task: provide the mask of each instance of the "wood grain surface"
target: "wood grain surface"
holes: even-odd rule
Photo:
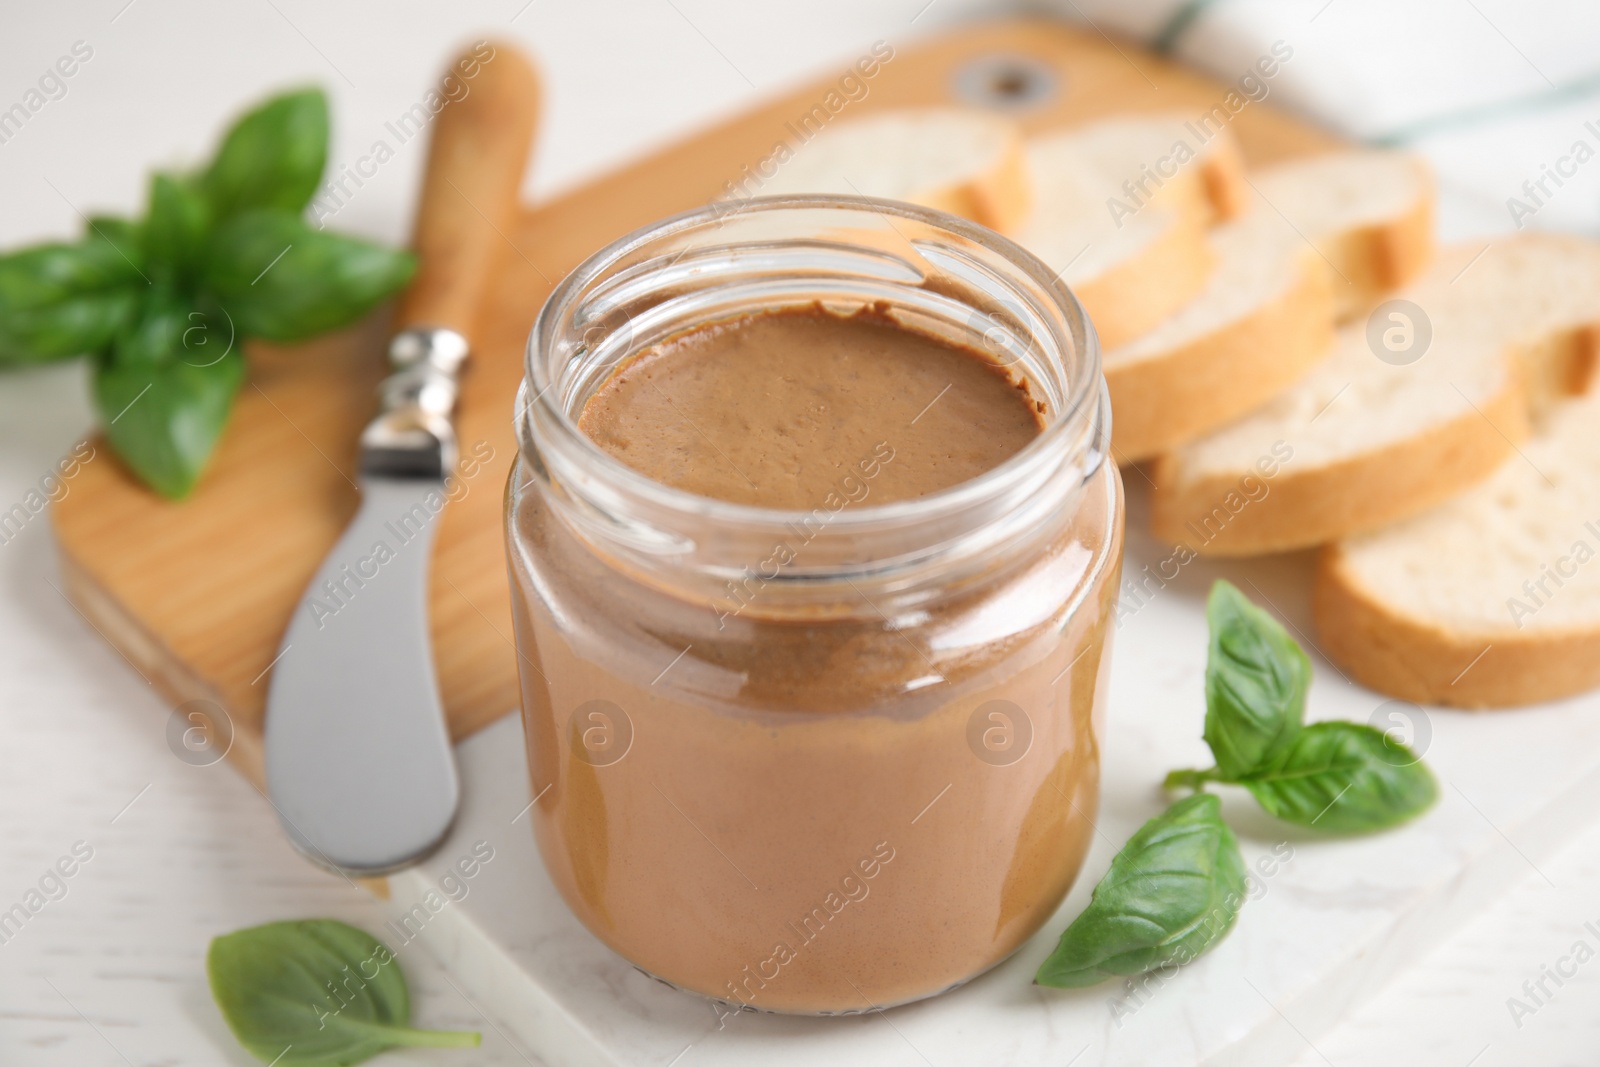
[[[191,499],[171,504],[145,491],[118,465],[103,442],[52,513],[66,589],[87,620],[175,703],[210,701],[225,712],[235,734],[230,755],[247,775],[261,781],[260,735],[268,675],[285,628],[311,575],[356,510],[356,437],[372,411],[390,323],[375,318],[362,326],[288,349],[254,344],[248,353],[251,373],[214,460]],[[500,522],[504,482],[514,455],[511,411],[526,338],[542,301],[558,279],[604,243],[664,215],[705,204],[784,144],[799,148],[795,122],[827,102],[851,64],[841,61],[838,70],[780,99],[532,209],[498,233],[500,248],[470,329],[476,356],[463,384],[458,423],[463,452],[492,448],[492,459],[467,482],[468,494],[444,511],[431,578],[431,623],[439,678],[452,733],[462,737],[514,708],[518,693]],[[901,48],[865,82],[867,94],[842,106],[840,117],[907,105],[958,103],[959,75],[992,57],[1026,57],[1055,72],[1056,91],[1015,117],[1032,132],[1120,113],[1150,111],[1206,112],[1223,102],[1231,87],[1137,50],[1137,46],[1052,22],[1006,21],[977,25]],[[1337,140],[1271,106],[1270,102],[1249,102],[1230,122],[1250,162],[1257,164],[1330,149]]]

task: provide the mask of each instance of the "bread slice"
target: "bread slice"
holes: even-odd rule
[[[840,194],[902,200],[941,210],[1002,230],[1016,226],[1028,211],[1030,200],[1021,131],[1012,121],[982,110],[959,108],[918,108],[890,110],[835,122],[823,128],[775,162],[775,174],[752,185],[751,195]]]
[[[1103,347],[1103,367],[1113,405],[1113,446],[1117,460],[1125,464],[1160,453],[1252,409],[1302,376],[1327,350],[1333,335],[1333,300],[1327,272],[1314,262],[1311,247],[1261,206],[1216,229],[1210,238],[1217,265],[1198,294],[1180,309],[1132,341]]]
[[[1103,177],[1105,188],[1097,191],[1097,206],[1110,218],[1128,218],[1148,207],[1171,208],[1193,214],[1203,223],[1214,224],[1243,214],[1253,199],[1237,139],[1225,128],[1206,137],[1178,112],[1118,116],[1028,140],[1028,165],[1042,194],[1045,175],[1065,160],[1079,164]]]
[[[1483,245],[1448,248],[1425,277],[1398,296],[1413,307],[1384,304],[1374,314],[1375,323],[1347,326],[1330,357],[1304,379],[1259,410],[1160,459],[1153,467],[1152,526],[1156,534],[1205,554],[1246,555],[1311,546],[1418,514],[1488,476],[1530,433],[1530,415],[1556,394],[1580,391],[1593,373],[1600,330],[1600,244],[1567,235],[1529,233]],[[1432,341],[1414,358],[1384,349],[1385,331],[1406,329],[1392,313],[1430,325]]]
[[[1369,309],[1380,295],[1414,281],[1429,263],[1433,250],[1435,188],[1430,168],[1419,158],[1380,151],[1349,151],[1281,165],[1254,179],[1255,188],[1270,207],[1310,240],[1331,273],[1337,313],[1341,321]]]
[[[1483,483],[1437,508],[1377,532],[1351,537],[1325,549],[1319,563],[1313,612],[1324,650],[1364,685],[1406,700],[1466,707],[1503,707],[1555,699],[1600,686],[1600,396],[1593,395],[1557,406],[1519,454],[1510,455]]]
[[[1103,363],[1114,408],[1113,443],[1119,462],[1135,462],[1174,448],[1259,407],[1306,375],[1331,350],[1337,303],[1333,285],[1339,273],[1322,248],[1369,246],[1387,226],[1398,233],[1412,228],[1417,204],[1392,194],[1395,188],[1411,188],[1418,198],[1431,197],[1428,187],[1416,185],[1417,162],[1401,153],[1362,150],[1328,155],[1271,168],[1252,178],[1255,201],[1244,215],[1214,229],[1212,239],[1219,263],[1202,294],[1152,331],[1127,344],[1106,348]],[[1364,199],[1364,188],[1380,189]]]
[[[1030,139],[1026,149],[1027,168],[1033,184],[1033,210],[1011,235],[1057,272],[1083,305],[1104,346],[1121,345],[1149,331],[1195,298],[1203,289],[1216,262],[1205,231],[1211,221],[1237,213],[1249,192],[1236,142],[1226,131],[1197,148],[1189,148],[1180,117],[1162,115],[1111,119]]]

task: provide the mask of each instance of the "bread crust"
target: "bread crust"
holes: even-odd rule
[[[1177,175],[1165,182],[1146,206],[1163,206],[1186,213],[1205,226],[1220,224],[1244,214],[1252,205],[1254,193],[1246,176],[1246,165],[1236,137],[1227,129],[1206,145],[1204,154],[1182,166]]]
[[[1216,140],[1202,160],[1201,183],[1210,211],[1205,221],[1214,224],[1241,216],[1252,205],[1253,191],[1247,178],[1243,154],[1236,138],[1227,130],[1228,135]]]
[[[1433,260],[1436,247],[1434,236],[1436,194],[1431,173],[1424,164],[1413,160],[1413,167],[1425,192],[1410,211],[1400,217],[1350,231],[1334,242],[1332,258],[1337,268],[1333,279],[1338,320],[1344,322],[1367,311],[1390,293],[1420,276]]]
[[[920,191],[913,196],[917,203],[966,218],[1002,232],[1019,225],[1027,216],[1032,206],[1032,186],[1027,170],[1023,136],[1014,131],[1009,137],[1005,148],[993,166],[961,182]]]
[[[1600,626],[1532,633],[1511,628],[1479,633],[1456,632],[1434,621],[1402,615],[1365,588],[1344,566],[1344,554],[1337,545],[1328,545],[1320,552],[1313,589],[1313,615],[1322,650],[1364,686],[1403,700],[1466,708],[1507,708],[1560,699],[1600,686]]]
[[[1294,259],[1295,278],[1273,299],[1219,329],[1157,356],[1124,362],[1111,360],[1104,369],[1113,405],[1113,447],[1118,462],[1125,464],[1156,456],[1252,410],[1298,380],[1326,354],[1334,340],[1332,288],[1327,271],[1313,261],[1310,249]]]
[[[1150,524],[1157,537],[1190,545],[1198,553],[1220,556],[1243,556],[1305,548],[1378,527],[1418,514],[1456,495],[1491,474],[1531,432],[1525,388],[1519,376],[1508,367],[1502,388],[1489,400],[1428,431],[1324,466],[1295,470],[1292,455],[1273,478],[1267,479],[1268,493],[1221,524],[1203,522],[1253,469],[1214,474],[1184,481],[1178,455],[1163,455],[1154,465]],[[1191,523],[1203,527],[1210,540],[1198,538]]]
[[[1138,254],[1120,262],[1100,274],[1072,288],[1096,328],[1102,348],[1111,348],[1131,341],[1148,332],[1196,298],[1203,291],[1216,264],[1203,222],[1189,212],[1176,212],[1173,224]],[[1152,276],[1164,279],[1160,286],[1148,283]]]

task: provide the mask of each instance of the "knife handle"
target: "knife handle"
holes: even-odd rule
[[[460,54],[448,74],[467,89],[467,95],[446,104],[434,121],[412,243],[419,260],[419,270],[399,301],[396,328],[437,327],[469,337],[493,266],[514,224],[519,190],[529,156],[541,92],[532,65],[514,46],[499,41],[480,43]]]
[[[454,61],[449,74],[468,89],[466,95],[445,105],[434,124],[412,243],[419,259],[418,273],[400,299],[396,334],[388,348],[392,373],[380,386],[380,412],[361,435],[361,465],[364,474],[437,479],[447,477],[456,462],[456,439],[450,419],[458,394],[458,373],[468,354],[468,335],[491,270],[514,223],[518,193],[531,143],[540,95],[532,66],[515,48],[503,43],[480,42]]]

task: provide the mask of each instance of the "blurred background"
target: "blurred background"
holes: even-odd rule
[[[1076,22],[1119,41],[1142,40],[1228,80],[1279,39],[1295,49],[1270,97],[1354,138],[1410,147],[1430,157],[1441,175],[1445,237],[1529,226],[1596,232],[1600,222],[1600,4],[1525,0],[1432,0],[1401,5],[1377,0],[1070,0],[1025,6],[981,0],[842,0],[757,4],[720,0],[454,0],[450,3],[317,4],[302,0],[99,0],[68,5],[11,5],[0,34],[0,112],[21,101],[63,54],[81,61],[22,122],[0,130],[0,247],[78,233],[83,214],[140,210],[149,169],[199,162],[233,113],[272,90],[315,81],[332,95],[334,170],[364,154],[385,124],[423,96],[458,45],[485,35],[520,42],[541,66],[547,96],[524,198],[543,199],[851,60],[877,39],[899,45],[964,22],[1025,11]],[[200,960],[213,933],[274,918],[326,913],[377,928],[374,906],[345,882],[314,870],[291,851],[258,794],[225,765],[193,767],[174,759],[164,738],[170,709],[60,595],[48,527],[41,521],[0,546],[0,901],[9,903],[78,840],[90,843],[94,859],[22,934],[0,945],[0,1063],[201,1065],[251,1062],[227,1034],[205,988]],[[1416,967],[1304,1055],[1301,1063],[1584,1063],[1600,1045],[1600,970],[1580,972],[1536,1018],[1514,1022],[1505,1002],[1600,915],[1600,836],[1591,834]],[[0,499],[16,500],[93,426],[81,361],[0,376]],[[338,213],[338,229],[404,242],[424,159],[421,140],[401,147]],[[472,1054],[393,1054],[392,1062],[524,1064],[530,1055],[477,1016],[430,961],[414,956],[407,969],[430,1026],[483,1026],[486,1046]]]

